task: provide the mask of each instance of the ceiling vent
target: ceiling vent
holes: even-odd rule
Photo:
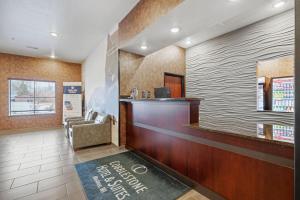
[[[39,48],[38,47],[30,46],[26,46],[26,48],[34,50],[38,50]]]

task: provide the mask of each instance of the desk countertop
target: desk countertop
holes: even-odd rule
[[[294,135],[289,135],[291,136],[285,135],[284,133],[280,134],[283,135],[280,137],[276,135],[277,133],[270,128],[275,124],[261,124],[263,125],[263,129],[261,133],[257,132],[257,129],[253,130],[253,132],[251,133],[243,133],[242,131],[236,132],[238,133],[229,132],[218,130],[211,129],[204,127],[201,126],[200,123],[193,123],[195,124],[190,124],[185,126],[190,128],[201,130],[217,134],[229,135],[237,137],[239,137],[247,139],[252,139],[271,143],[275,143],[280,145],[293,147],[294,145]]]
[[[135,102],[142,101],[140,102],[148,101],[152,101],[163,102],[170,101],[174,102],[175,101],[200,101],[204,99],[200,98],[157,98],[141,99],[135,99],[123,98],[118,101],[123,102]]]

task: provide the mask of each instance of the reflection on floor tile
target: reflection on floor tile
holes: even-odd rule
[[[0,182],[0,193],[2,191],[9,190],[12,184],[13,180],[12,179],[10,180]]]
[[[58,199],[62,198],[67,197],[67,192],[66,187],[67,186],[63,185],[62,186],[54,188],[52,188],[48,190],[41,192],[37,193],[21,198],[23,200],[30,200],[53,199]]]
[[[38,173],[40,169],[40,166],[36,166],[34,167],[21,170],[19,170],[11,172],[0,174],[0,181],[16,178],[24,176],[29,175],[36,173]]]
[[[37,183],[33,183],[33,184],[26,185],[22,187],[15,188],[13,189],[7,190],[0,192],[0,199],[7,200],[12,200],[23,197],[28,195],[33,194],[37,192]]]
[[[46,130],[30,132],[14,133],[10,132],[5,136],[0,131],[0,199],[10,200],[11,199],[26,199],[30,200],[39,199],[82,200],[86,199],[85,194],[75,169],[74,164],[91,160],[126,151],[125,147],[117,147],[113,145],[107,145],[84,149],[74,152],[68,143],[65,137],[63,129]],[[182,200],[208,200],[204,196],[193,190],[192,190],[178,199]]]
[[[62,175],[62,169],[60,168],[58,169],[56,169],[43,172],[37,173],[30,175],[25,176],[16,178],[13,183],[12,188],[19,187],[23,185],[40,181],[46,179],[61,175]]]

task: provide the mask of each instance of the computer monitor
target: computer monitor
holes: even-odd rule
[[[161,87],[163,88],[155,88],[154,91],[155,98],[169,98],[171,97],[171,93],[169,88],[165,87]]]

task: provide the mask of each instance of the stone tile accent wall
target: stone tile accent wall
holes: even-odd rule
[[[169,46],[154,53],[145,57],[135,54],[123,51],[120,51],[120,95],[129,95],[132,88],[137,87],[141,96],[141,90],[147,90],[151,92],[151,97],[154,97],[154,88],[160,87],[164,87],[164,72],[168,72],[174,74],[185,75],[185,49],[175,46]]]
[[[55,60],[27,57],[0,53],[0,130],[15,129],[36,128],[57,127],[62,124],[63,88],[63,82],[81,82],[81,64],[68,63]],[[56,82],[56,114],[47,115],[25,116],[8,116],[9,112],[8,89],[8,78],[15,78],[39,80],[47,80]]]
[[[133,9],[119,24],[119,36],[120,44],[123,44],[127,42],[138,34],[160,17],[164,15],[182,2],[182,0],[141,0]]]

